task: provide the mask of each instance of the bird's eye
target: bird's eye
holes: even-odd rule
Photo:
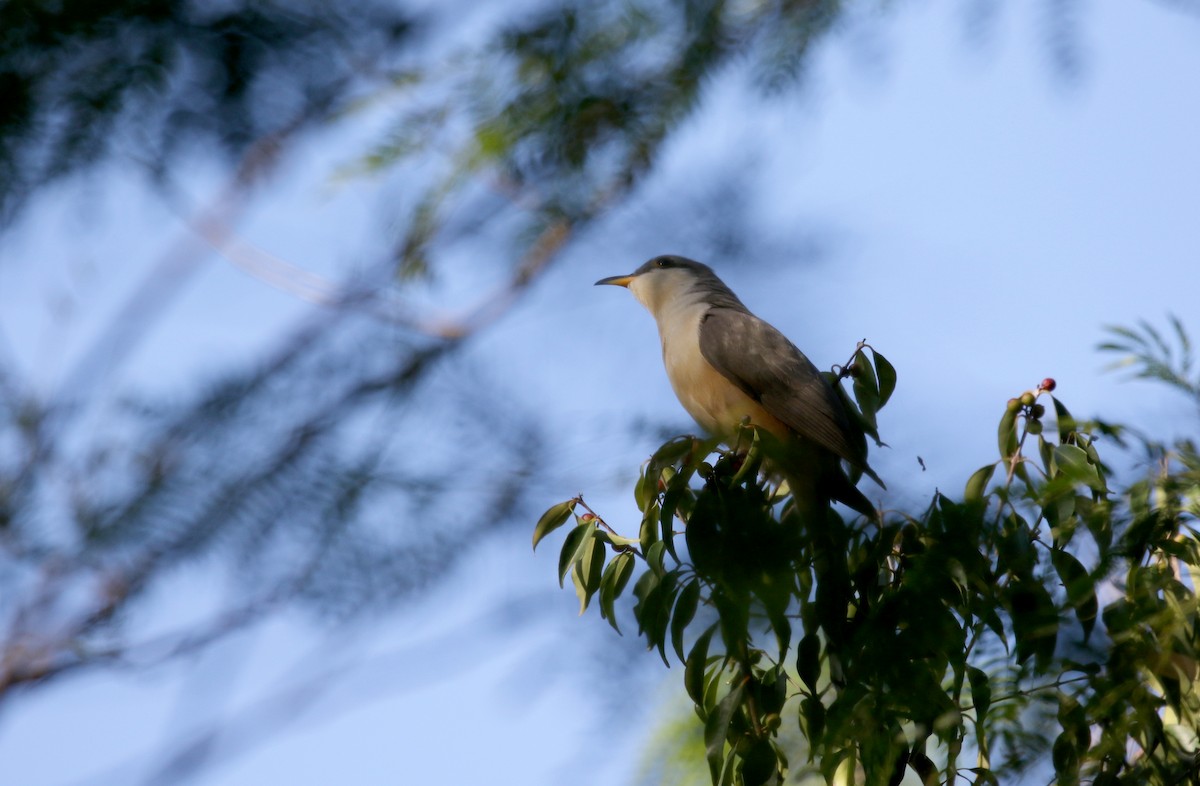
[[[664,258],[660,258],[656,260],[656,264],[658,268],[667,268],[671,267],[671,260]]]

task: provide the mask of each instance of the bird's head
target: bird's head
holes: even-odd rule
[[[595,284],[625,286],[656,318],[670,305],[681,305],[699,302],[710,302],[734,296],[707,265],[679,256],[665,255],[651,259],[630,274],[605,278]]]

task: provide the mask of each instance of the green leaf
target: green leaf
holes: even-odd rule
[[[1078,783],[1079,767],[1079,756],[1074,744],[1073,736],[1068,732],[1064,731],[1056,739],[1052,748],[1052,760],[1055,771],[1057,783],[1066,786]]]
[[[665,563],[665,544],[661,541],[655,541],[645,553],[645,560],[649,568],[660,576],[666,572]]]
[[[635,586],[634,592],[638,600],[633,610],[639,623],[639,631],[645,635],[649,649],[657,648],[665,665],[670,666],[666,653],[666,638],[672,607],[675,601],[678,575],[677,571],[670,571],[660,576],[650,569],[644,573]]]
[[[1066,443],[1070,434],[1075,431],[1076,422],[1065,406],[1055,396],[1050,396],[1053,405],[1055,410],[1056,424],[1059,435],[1059,439],[1060,443]]]
[[[683,647],[683,638],[686,628],[692,621],[697,610],[700,594],[700,583],[698,579],[691,579],[681,590],[677,599],[671,623],[671,638],[674,649],[681,662],[686,662]]]
[[[643,572],[635,584],[633,592],[637,600],[634,607],[634,613],[639,625],[639,633],[647,632],[657,608],[653,605],[660,596],[655,595],[653,591],[658,585],[660,581],[660,576],[652,571],[648,570]],[[653,647],[653,640],[648,643]]]
[[[1007,572],[1018,578],[1031,578],[1038,561],[1038,556],[1034,547],[1028,522],[1016,512],[1010,512],[1005,518],[997,545],[998,559],[998,567],[1001,572]]]
[[[601,615],[610,622],[615,631],[620,633],[615,614],[615,600],[620,596],[627,584],[632,574],[634,565],[633,553],[625,552],[615,555],[606,568],[601,579],[600,594]]]
[[[617,550],[637,547],[639,543],[638,539],[629,538],[616,535],[605,530],[598,529],[596,536],[601,541]]]
[[[688,694],[696,704],[697,708],[702,710],[704,706],[705,678],[710,642],[718,627],[715,622],[707,628],[697,639],[693,645],[685,661],[684,682]]]
[[[967,482],[964,494],[964,501],[969,503],[983,501],[985,494],[987,485],[990,481],[996,468],[995,463],[983,467],[973,473]]]
[[[538,544],[544,537],[564,524],[568,519],[573,511],[577,500],[570,500],[555,505],[548,509],[541,517],[535,527],[533,535],[533,547],[535,551]]]
[[[576,526],[567,536],[560,552],[558,569],[559,571],[560,587],[562,587],[567,572],[576,561],[581,558],[584,550],[588,545],[588,541],[595,535],[596,527],[592,522],[586,522]]]
[[[1048,478],[1053,472],[1053,444],[1045,439],[1044,435],[1038,435],[1038,447],[1039,455],[1042,461],[1043,468]]]
[[[589,595],[581,574],[579,563],[573,563],[570,569],[571,578],[578,598],[580,603],[580,614],[582,615],[588,603]]]
[[[857,372],[852,378],[854,395],[862,415],[873,430],[877,428],[876,413],[880,406],[880,394],[878,384],[873,367],[867,360],[864,352],[860,349],[855,355],[853,364]]]
[[[1006,462],[1010,461],[1017,452],[1019,441],[1016,423],[1019,409],[1011,411],[1006,409],[998,428],[998,444],[1001,458]]]
[[[1082,483],[1097,491],[1107,491],[1106,486],[1100,476],[1097,466],[1089,462],[1086,451],[1074,445],[1059,445],[1054,448],[1054,461],[1058,471],[1073,482]]]
[[[748,477],[752,479],[757,478],[759,468],[762,462],[763,447],[761,434],[758,427],[752,426],[745,431],[750,432],[750,443],[747,448],[741,466],[730,481],[730,486],[738,486]]]
[[[879,402],[877,406],[881,409],[885,406],[896,388],[897,376],[895,369],[885,357],[873,349],[874,361],[878,384]]]
[[[652,623],[652,627],[648,634],[654,641],[664,665],[670,668],[670,662],[666,653],[667,641],[672,609],[676,602],[678,587],[677,579],[679,575],[675,570],[665,574],[660,582],[653,592],[660,597]]]
[[[867,445],[866,437],[870,436],[879,446],[883,444],[879,437],[877,428],[873,419],[866,418],[856,403],[851,398],[837,378],[827,372],[823,372],[822,376],[831,384],[845,411],[849,416],[853,442],[865,452]]]
[[[678,565],[680,561],[674,545],[674,518],[680,503],[688,492],[687,486],[672,482],[663,497],[659,516],[660,534],[661,542]]]
[[[593,533],[593,537],[587,539],[578,564],[581,578],[586,593],[581,603],[580,616],[584,613],[591,598],[600,588],[606,555],[604,543]]]
[[[809,744],[810,750],[815,751],[819,745],[825,725],[826,708],[820,700],[814,696],[809,696],[804,698],[801,704],[800,720],[802,730]]]
[[[800,678],[812,694],[817,694],[817,684],[820,674],[820,651],[821,643],[818,635],[814,632],[806,634],[801,640],[797,648],[797,671]]]
[[[689,455],[695,446],[695,440],[690,436],[679,436],[663,444],[650,458],[647,470],[646,476],[657,481],[663,469],[676,464]]]
[[[635,502],[639,510],[644,512],[651,502],[657,498],[657,488],[658,480],[657,476],[653,478],[644,473],[639,478],[634,488]]]
[[[639,542],[643,554],[648,554],[652,546],[659,541],[660,530],[658,520],[659,508],[657,502],[651,502],[645,509],[639,533]]]
[[[1058,621],[1057,611],[1051,597],[1041,583],[1035,580],[1022,580],[1012,584],[1008,590],[1012,624],[1016,643],[1016,654],[1018,663],[1023,663],[1035,655],[1038,669],[1045,669],[1052,660],[1057,639]]]
[[[980,614],[981,618],[990,630],[995,634],[999,641],[1003,644],[1006,654],[1010,652],[1008,641],[1004,626],[995,606],[992,602],[988,602]]]
[[[753,741],[747,750],[742,751],[739,746],[740,755],[742,759],[741,776],[741,781],[744,786],[767,786],[778,772],[779,766],[779,761],[774,748],[769,740],[765,738],[760,738]]]
[[[976,719],[977,728],[982,729],[990,706],[992,692],[988,675],[980,669],[968,665],[967,672]]]
[[[910,751],[908,765],[918,776],[922,784],[938,784],[938,771],[937,767],[928,755],[914,746],[914,750]]]
[[[782,662],[786,657],[791,641],[792,629],[786,614],[786,607],[780,607],[771,603],[765,603],[765,608],[769,623],[775,634],[779,651],[778,661]]]
[[[1072,554],[1060,549],[1051,550],[1052,563],[1062,582],[1066,592],[1068,605],[1073,608],[1077,618],[1083,628],[1085,641],[1089,636],[1094,626],[1098,610],[1098,603],[1094,583],[1085,567]]]
[[[1095,490],[1102,494],[1108,494],[1108,488],[1101,460],[1092,440],[1089,438],[1081,438],[1082,442],[1081,446],[1084,450],[1090,463],[1095,467],[1101,484],[1101,488]]]
[[[714,783],[719,782],[724,758],[724,748],[730,724],[735,712],[740,708],[746,682],[739,680],[739,684],[724,697],[706,721],[704,736],[707,760]]]

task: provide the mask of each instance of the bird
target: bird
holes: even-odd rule
[[[871,518],[878,517],[875,508],[842,471],[842,461],[872,478],[881,488],[887,488],[866,463],[865,443],[851,427],[850,417],[834,389],[803,352],[773,326],[753,314],[708,265],[678,255],[662,255],[651,259],[630,274],[606,277],[595,284],[626,287],[657,322],[666,374],[680,403],[702,429],[730,445],[747,422],[778,440],[775,459],[787,479],[795,503],[803,515],[824,515],[832,498]]]

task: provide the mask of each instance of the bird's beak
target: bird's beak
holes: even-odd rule
[[[595,285],[614,285],[626,287],[634,280],[635,276],[631,274],[632,275],[627,275],[615,276],[604,278],[596,282]]]

